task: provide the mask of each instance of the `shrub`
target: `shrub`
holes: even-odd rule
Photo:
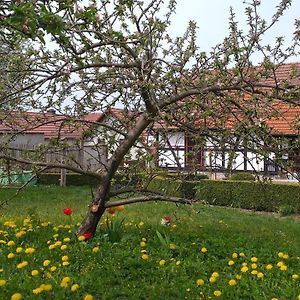
[[[197,188],[196,197],[198,199],[205,200],[207,203],[224,206],[229,206],[248,209],[277,212],[280,207],[288,206],[293,208],[295,213],[300,213],[300,186],[288,184],[267,183],[243,181],[237,182],[233,181],[211,180],[203,180]]]
[[[249,173],[239,172],[240,173],[235,173],[230,176],[229,179],[233,181],[255,181],[255,176],[253,174]]]

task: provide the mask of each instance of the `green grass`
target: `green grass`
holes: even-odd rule
[[[84,217],[91,191],[85,187],[60,188],[56,187],[33,187],[12,198],[14,190],[0,189],[0,202],[10,200],[1,208],[0,221],[0,266],[0,286],[3,279],[7,282],[0,288],[0,299],[10,299],[11,295],[18,292],[26,299],[84,299],[87,293],[93,295],[94,299],[210,299],[296,299],[300,294],[299,279],[292,279],[292,275],[300,275],[300,219],[288,217],[281,218],[276,215],[247,213],[235,209],[205,206],[199,204],[192,206],[178,206],[167,203],[152,203],[131,205],[114,217],[105,214],[96,236],[88,242],[79,242],[75,237],[76,224]],[[166,215],[172,216],[171,226],[164,227],[160,224],[161,218]],[[62,214],[63,207],[72,207],[74,211],[72,219]],[[51,291],[35,290],[42,284],[51,284]],[[60,287],[63,277],[71,277],[66,287]],[[63,255],[68,255],[69,266],[62,266]],[[219,274],[214,283],[209,282],[213,271]],[[252,270],[252,257],[258,258],[257,267]],[[27,260],[28,266],[18,269],[17,264]],[[33,247],[36,251],[32,254],[23,252],[28,247]],[[281,261],[288,267],[283,271],[276,264]],[[79,285],[79,289],[73,293],[70,288],[75,283]],[[249,271],[244,273],[240,270],[245,262]],[[250,272],[253,270],[263,274],[263,279]],[[45,259],[51,260],[50,266],[42,266]],[[31,276],[31,270],[39,270],[38,276]],[[26,233],[20,237],[16,237],[16,233],[22,230]],[[278,257],[278,252],[287,253],[288,257]],[[228,282],[233,278],[237,284],[231,287]],[[17,246],[24,248],[22,253],[16,253]],[[197,285],[197,279],[203,279],[204,285]],[[214,291],[221,291],[221,297],[214,296]],[[93,247],[99,247],[100,251],[93,254]],[[266,264],[272,264],[272,270],[266,270]],[[62,251],[60,242],[68,247]],[[8,241],[14,241],[14,245],[8,247]],[[232,257],[232,253],[238,253],[237,259]],[[52,266],[57,267],[54,272],[49,271]],[[10,253],[15,254],[13,258],[6,257]],[[63,242],[66,237],[70,238],[70,242]],[[229,261],[235,262],[232,266],[227,265]],[[29,215],[31,220],[23,223]],[[144,238],[146,246],[140,244]],[[208,252],[202,252],[203,247]],[[245,253],[245,257],[238,254]]]

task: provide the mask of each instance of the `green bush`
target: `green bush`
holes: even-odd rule
[[[287,184],[265,183],[257,182],[241,181],[237,182],[233,181],[211,180],[203,180],[199,186],[197,187],[196,198],[203,200],[210,204],[256,210],[265,211],[278,212],[280,207],[293,207],[294,213],[300,213],[300,186],[296,185]]]
[[[230,176],[229,179],[233,181],[255,181],[255,176],[252,174],[251,173],[239,172],[240,173],[235,173]]]

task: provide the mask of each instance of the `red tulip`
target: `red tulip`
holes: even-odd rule
[[[71,208],[64,208],[63,211],[64,214],[67,215],[72,215],[73,211]]]
[[[90,232],[86,232],[82,235],[86,238],[84,239],[87,240],[93,237],[93,234]]]

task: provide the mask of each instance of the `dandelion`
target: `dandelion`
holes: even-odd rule
[[[52,272],[55,272],[57,268],[56,266],[52,266],[52,268],[51,266],[49,270]]]
[[[282,252],[278,252],[278,254],[277,254],[279,258],[283,258],[284,253]]]
[[[37,276],[39,273],[39,271],[37,270],[32,270],[31,273],[32,276]]]
[[[242,252],[240,252],[239,255],[241,257],[245,257],[245,254]]]
[[[46,291],[51,291],[52,289],[52,285],[50,284],[45,284],[44,286],[43,284],[43,289]]]
[[[287,254],[285,254],[281,257],[286,260],[289,258],[289,255]]]
[[[143,226],[144,226],[144,222],[142,220],[138,225],[139,228]]]
[[[23,248],[21,247],[17,247],[16,249],[16,253],[21,253],[23,250]]]
[[[217,290],[215,291],[213,292],[215,293],[213,293],[215,297],[220,297],[222,293],[220,292],[222,291]]]
[[[64,255],[64,257],[63,255],[61,259],[63,262],[68,261],[69,257],[68,259],[68,256]]]
[[[78,290],[79,289],[79,285],[77,284],[73,284],[71,287],[71,291],[74,292]]]
[[[200,251],[203,253],[206,253],[208,251],[206,247],[202,247]]]
[[[230,279],[232,280],[229,280],[228,284],[231,286],[233,286],[237,284],[236,280],[234,279]]]
[[[211,276],[216,278],[219,277],[219,273],[217,272],[213,272]]]
[[[211,283],[215,283],[217,279],[216,278],[218,277],[213,277],[213,276],[209,278],[209,282]]]
[[[149,255],[145,254],[143,254],[142,257],[143,260],[148,260],[149,259]]]
[[[56,241],[54,245],[56,246],[54,247],[58,247],[62,245],[62,242],[60,241]]]
[[[241,275],[237,274],[236,277],[236,279],[240,280],[242,277]]]
[[[35,251],[35,249],[30,247],[30,248],[25,249],[25,253],[30,254],[34,253]]]
[[[230,266],[234,265],[234,261],[233,260],[229,260],[231,261],[228,261],[228,266]]]
[[[85,294],[84,300],[93,300],[94,298],[92,295],[88,294],[86,296]]]
[[[22,299],[22,295],[19,293],[15,293],[11,296],[11,300],[21,300]]]
[[[177,248],[175,244],[173,243],[172,242],[169,246],[169,247],[171,250],[175,250]]]
[[[43,265],[44,266],[46,267],[47,266],[51,263],[50,260],[44,260]]]
[[[84,241],[85,239],[86,238],[82,235],[81,234],[78,238],[79,241]]]
[[[256,263],[252,263],[251,266],[252,269],[257,269],[257,264]]]
[[[61,264],[64,266],[68,266],[70,263],[67,261],[65,261]]]
[[[40,287],[37,288],[32,290],[33,294],[39,294],[44,290]]]
[[[14,246],[15,244],[15,242],[11,240],[7,242],[7,246]]]
[[[285,265],[281,265],[283,266],[280,266],[280,270],[283,271],[285,271],[289,268]]]
[[[203,279],[198,279],[196,282],[197,285],[200,286],[204,285],[205,283]]]
[[[70,242],[71,239],[68,237],[64,238],[63,240],[65,243]]]
[[[253,275],[257,275],[258,273],[258,271],[256,270],[252,270],[251,273]]]
[[[254,263],[258,261],[258,258],[256,257],[251,257],[251,260],[250,258],[251,262],[255,262]]]
[[[159,265],[162,266],[166,264],[166,261],[163,259],[159,261]]]
[[[261,272],[258,272],[257,275],[258,278],[263,278],[264,276],[265,275]]]
[[[267,270],[271,270],[273,267],[273,265],[271,264],[267,264],[266,267]]]
[[[6,280],[2,279],[0,279],[0,287],[4,286],[5,284],[6,286]]]
[[[175,265],[176,263],[176,266],[179,266],[181,263],[181,261],[176,261]]]
[[[93,248],[92,251],[94,253],[98,253],[100,250],[101,249],[97,246]]]
[[[59,248],[62,250],[66,250],[67,249],[67,245],[63,245]]]
[[[26,261],[24,261],[22,262],[17,265],[18,270],[19,269],[26,267],[28,264],[28,262]]]
[[[281,261],[277,263],[277,266],[280,267],[284,265],[285,264]]]
[[[140,244],[141,247],[146,247],[146,243],[143,241],[141,241]]]
[[[246,273],[248,271],[248,267],[247,266],[243,266],[241,269],[241,272]]]
[[[299,279],[299,275],[297,274],[293,274],[292,277],[293,280],[298,280]]]
[[[233,260],[234,259],[238,258],[238,254],[237,253],[233,253],[232,256]]]
[[[15,257],[15,254],[13,253],[9,253],[7,256],[8,259],[11,259]]]

